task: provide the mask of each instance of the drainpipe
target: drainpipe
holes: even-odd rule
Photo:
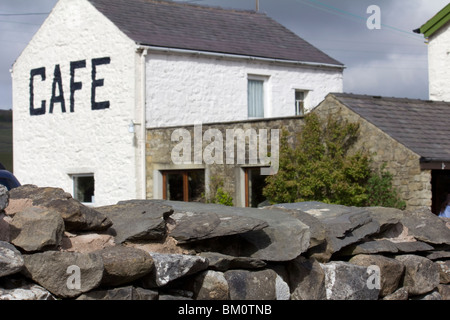
[[[140,129],[141,155],[140,159],[141,171],[141,198],[145,200],[147,196],[146,187],[147,187],[146,180],[146,79],[147,81],[146,72],[146,58],[148,54],[148,49],[142,49],[141,58],[141,85],[140,92],[141,114],[141,118],[140,120],[141,124]]]

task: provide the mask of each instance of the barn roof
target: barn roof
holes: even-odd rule
[[[356,113],[417,154],[422,157],[422,162],[450,162],[450,102],[421,100],[416,99],[396,98],[340,93],[331,94],[340,102],[351,110]]]

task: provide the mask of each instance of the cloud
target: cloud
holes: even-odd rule
[[[373,95],[427,99],[428,95],[428,88],[427,84],[428,76],[427,65],[426,60],[424,61],[422,56],[391,54],[385,58],[380,60],[368,60],[367,62],[354,65],[345,71],[344,78],[344,88],[345,92]]]

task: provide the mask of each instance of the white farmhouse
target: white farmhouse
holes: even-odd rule
[[[155,177],[155,167],[149,168],[149,163],[157,163],[158,159],[152,158],[152,128],[172,128],[202,123],[250,122],[265,119],[300,116],[318,104],[331,92],[343,92],[343,65],[319,50],[264,14],[163,1],[139,0],[60,0],[13,66],[14,173],[23,184],[58,187],[72,193],[77,200],[96,206],[112,204],[120,200],[168,197],[161,184],[168,182]],[[208,173],[203,172],[202,184],[208,184]],[[166,165],[165,169],[177,169],[176,165]]]
[[[422,33],[428,39],[429,47],[428,51],[429,73],[429,94],[430,100],[445,101],[450,101],[450,28],[450,4],[449,4],[440,11],[415,32]]]

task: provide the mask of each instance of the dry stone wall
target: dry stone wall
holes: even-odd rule
[[[363,300],[450,299],[450,220],[436,216],[427,210],[403,211],[386,208],[357,208],[313,202],[276,205],[259,209],[228,207],[218,205],[157,200],[132,200],[94,209],[86,207],[59,189],[26,185],[7,192],[0,192],[4,206],[0,215],[0,300],[48,300],[57,299],[100,300]]]

